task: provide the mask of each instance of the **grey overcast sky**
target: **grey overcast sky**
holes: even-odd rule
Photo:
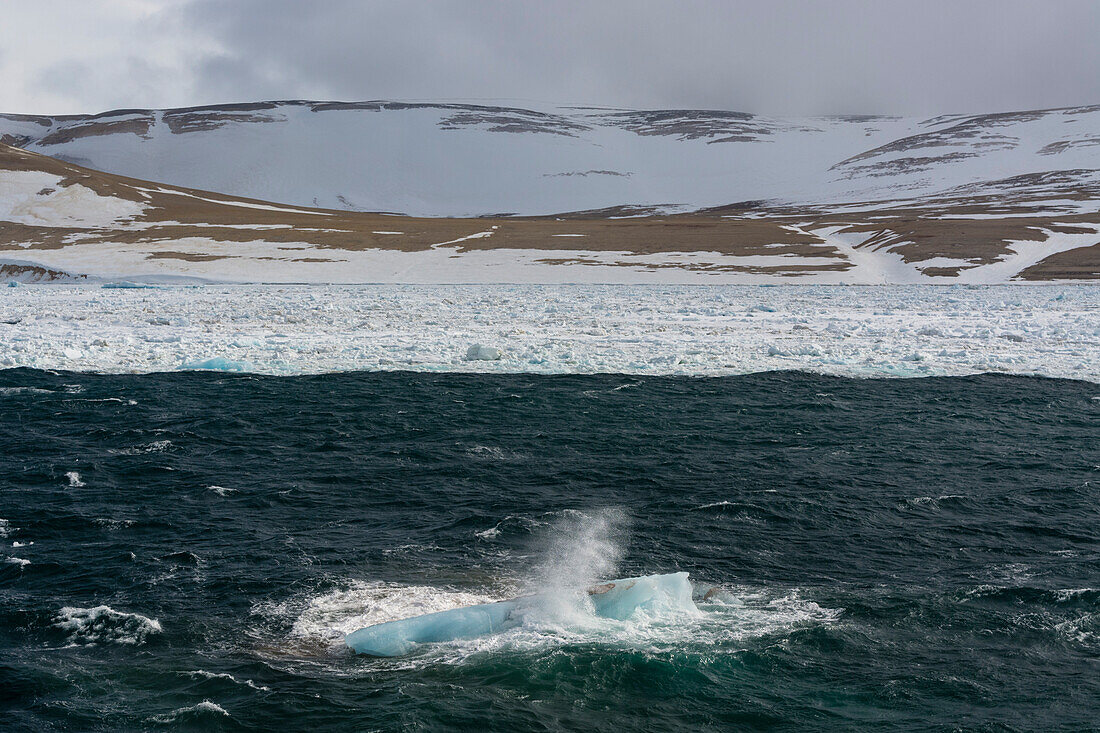
[[[503,99],[629,107],[730,109],[769,114],[884,113],[907,114],[1008,110],[1100,103],[1100,3],[1096,0],[217,0],[0,0],[0,111],[52,114],[102,111],[122,107],[166,107],[268,99]]]

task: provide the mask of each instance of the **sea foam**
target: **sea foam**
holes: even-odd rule
[[[161,624],[155,619],[134,613],[120,612],[106,605],[90,608],[64,607],[58,612],[55,627],[67,631],[70,643],[76,645],[90,645],[104,643],[135,645],[144,643],[147,637],[163,631]]]

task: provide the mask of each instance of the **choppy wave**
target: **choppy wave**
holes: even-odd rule
[[[5,387],[0,387],[0,396],[27,394],[53,394],[53,390],[32,387],[22,386],[9,386]]]
[[[204,720],[229,717],[229,713],[221,706],[208,700],[205,700],[194,705],[177,709],[169,713],[151,716],[148,721],[159,724],[172,724],[188,722],[197,724]]]
[[[121,612],[105,605],[89,608],[65,607],[58,611],[55,626],[67,633],[69,643],[82,645],[113,644],[138,645],[144,643],[150,635],[162,633],[163,629],[159,621],[136,613]]]
[[[258,684],[250,679],[240,679],[229,673],[216,673],[200,669],[187,672],[186,675],[194,679],[203,680],[219,680],[226,681],[244,686],[257,691],[270,692],[271,688],[267,686]]]
[[[117,455],[130,456],[164,452],[173,446],[171,440],[160,440],[147,444],[140,445],[119,449],[108,449],[108,452]]]

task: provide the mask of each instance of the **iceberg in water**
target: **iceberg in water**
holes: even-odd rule
[[[194,360],[185,362],[179,366],[179,370],[241,372],[246,372],[255,371],[255,367],[251,362],[232,360],[220,356],[210,358],[203,360]]]
[[[499,348],[480,345],[481,344],[474,344],[469,347],[466,353],[465,361],[489,361],[500,360],[503,354]]]
[[[471,639],[495,633],[519,626],[523,621],[524,612],[539,595],[470,606],[372,625],[352,632],[345,637],[345,644],[357,653],[386,657],[399,656],[410,652],[419,644]],[[620,579],[592,587],[587,590],[596,616],[624,621],[640,610],[649,612],[695,610],[692,598],[692,588],[687,571],[669,574]]]

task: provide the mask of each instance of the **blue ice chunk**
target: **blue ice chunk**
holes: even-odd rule
[[[345,643],[357,653],[386,657],[407,654],[419,644],[471,639],[506,630],[521,625],[525,609],[538,605],[540,594],[523,598],[465,607],[372,625],[350,633],[345,638]],[[624,621],[640,610],[650,612],[695,610],[688,573],[687,572],[620,579],[589,588],[588,592],[596,616]]]
[[[255,367],[251,362],[230,360],[223,357],[213,357],[203,360],[198,360],[186,362],[179,366],[180,370],[208,370],[234,372],[246,372],[255,371]]]
[[[141,283],[128,281],[105,282],[101,287],[105,289],[160,289],[156,285],[145,283]]]
[[[658,612],[663,610],[676,611],[693,608],[692,588],[687,572],[622,579],[588,590],[597,616],[619,620],[625,620],[639,610]]]
[[[459,608],[373,625],[353,632],[345,637],[345,643],[357,653],[386,657],[398,656],[410,652],[417,644],[476,638],[518,626],[521,620],[516,612],[519,600],[510,600]]]

